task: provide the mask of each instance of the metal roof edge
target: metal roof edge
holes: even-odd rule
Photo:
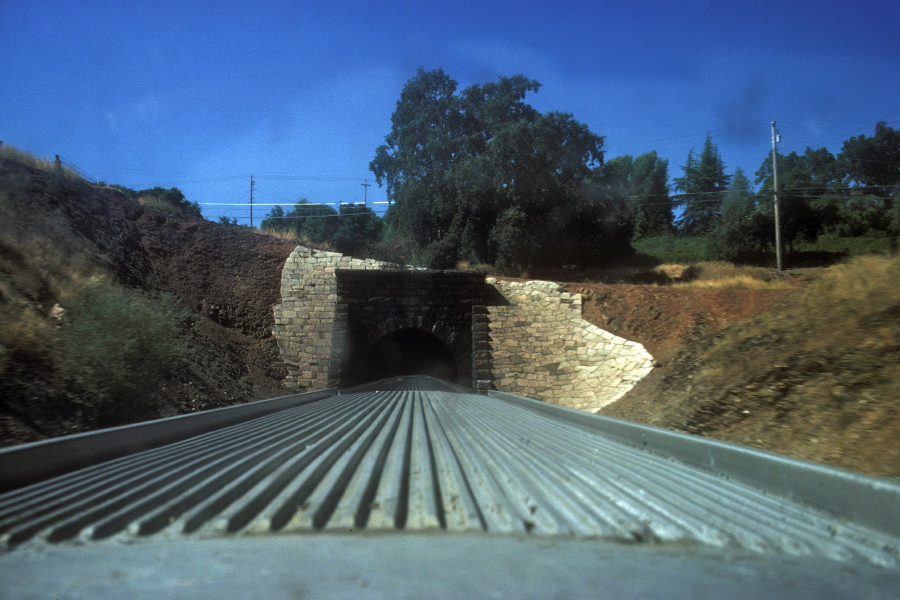
[[[0,449],[0,492],[8,491],[93,464],[182,440],[223,427],[332,396],[338,392],[335,388],[286,396],[111,428],[81,433]]]
[[[884,478],[879,478],[752,448],[584,412],[504,392],[489,391],[488,395],[499,400],[527,408],[562,421],[603,434],[623,443],[644,449],[653,454],[668,457],[752,486],[771,494],[801,502],[840,517],[894,536],[900,536],[900,484]]]
[[[251,598],[352,598],[356,599],[423,598],[446,600],[501,598],[566,598],[572,600],[723,598],[734,600],[787,599],[791,600],[896,599],[898,572],[864,564],[847,567],[815,557],[764,557],[736,549],[708,549],[677,545],[616,543],[602,540],[444,532],[440,535],[426,534],[343,535],[333,534],[254,536],[223,538],[155,540],[126,544],[112,542],[70,546],[50,546],[34,552],[13,552],[0,560],[0,574],[7,597],[28,598],[119,599],[124,597],[205,598],[220,600]]]

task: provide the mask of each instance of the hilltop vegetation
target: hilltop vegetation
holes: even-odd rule
[[[499,274],[514,275],[558,272],[564,267],[584,270],[615,266],[627,262],[727,260],[768,266],[774,264],[774,166],[771,154],[761,150],[762,163],[752,181],[739,166],[729,174],[712,138],[708,136],[700,152],[690,151],[679,173],[669,173],[669,162],[651,151],[640,156],[604,156],[604,139],[566,113],[541,113],[525,101],[526,95],[539,91],[540,83],[519,75],[457,91],[457,83],[441,70],[421,71],[405,85],[393,114],[391,130],[370,165],[380,185],[386,185],[389,202],[382,242],[406,249],[410,263],[444,269],[462,263],[491,266]],[[837,157],[824,148],[778,155],[778,190],[782,237],[789,266],[833,261],[841,256],[815,246],[819,237],[882,240],[867,247],[893,249],[900,234],[900,205],[895,201],[900,184],[900,131],[878,122],[872,136],[860,135],[846,140]]]
[[[711,136],[699,151],[691,150],[676,170],[654,151],[638,156],[606,156],[603,138],[566,113],[537,111],[525,98],[539,90],[541,83],[518,75],[462,89],[443,70],[421,71],[403,87],[384,144],[377,148],[370,166],[379,185],[386,186],[390,207],[381,219],[365,206],[346,205],[338,211],[303,198],[289,211],[276,206],[263,223],[263,229],[349,254],[437,268],[473,265],[501,275],[551,277],[563,271],[583,273],[622,266],[711,261],[725,261],[762,266],[775,266],[774,170],[773,155],[761,147],[759,168],[751,176],[738,166],[728,170]],[[882,121],[874,125],[874,134],[850,137],[836,156],[824,148],[777,155],[779,211],[786,267],[822,266],[859,252],[895,252],[900,234],[900,132]]]

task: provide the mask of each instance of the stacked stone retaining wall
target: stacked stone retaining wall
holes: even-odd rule
[[[287,259],[283,269],[281,291],[282,303],[274,308],[275,325],[274,333],[279,345],[280,353],[288,372],[285,383],[288,387],[303,390],[331,387],[338,384],[333,374],[339,371],[341,357],[332,356],[337,295],[336,269],[349,269],[370,270],[402,268],[393,264],[367,259],[357,259],[337,253],[316,250],[298,246]]]
[[[611,334],[582,319],[582,299],[580,294],[571,294],[558,284],[542,281],[512,282],[488,278],[487,283],[495,287],[509,305],[488,306],[493,383],[496,389],[582,410],[595,411],[619,399],[652,370],[655,360],[640,344]]]

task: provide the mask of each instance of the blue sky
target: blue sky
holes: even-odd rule
[[[605,139],[606,158],[655,150],[669,161],[669,177],[679,176],[691,148],[699,151],[710,133],[731,173],[739,165],[752,177],[771,148],[770,123],[777,116],[784,153],[825,146],[835,153],[849,136],[872,134],[879,119],[900,128],[900,3],[893,1],[791,1],[685,0],[669,2],[608,1],[315,2],[258,0],[254,2],[0,0],[0,141],[44,157],[58,155],[97,179],[138,189],[156,186],[178,187],[213,220],[224,214],[247,224],[250,175],[255,176],[255,203],[291,205],[301,198],[323,203],[362,202],[369,163],[390,129],[390,117],[403,85],[420,68],[442,68],[463,87],[521,73],[544,84],[528,101],[541,111],[567,111]],[[380,213],[385,190],[369,186],[368,200]],[[255,223],[270,207],[257,206]]]

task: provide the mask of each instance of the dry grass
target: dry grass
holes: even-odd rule
[[[140,205],[153,210],[169,214],[181,214],[184,212],[180,208],[153,196],[142,196],[136,199]]]
[[[900,446],[897,442],[900,423],[896,402],[900,395],[900,273],[900,257],[862,256],[828,269],[781,310],[730,327],[723,336],[694,359],[702,367],[691,373],[689,403],[698,406],[695,423],[711,422],[704,431],[719,431],[725,439],[879,475],[900,475]],[[670,396],[667,401],[674,404],[682,401]]]
[[[765,268],[736,265],[726,262],[711,261],[694,263],[669,263],[650,268],[643,266],[624,266],[594,270],[589,272],[562,274],[564,281],[582,281],[588,283],[615,284],[636,284],[652,286],[668,286],[699,289],[785,289],[794,287],[774,271]]]
[[[778,313],[747,323],[745,334],[765,334],[774,330],[790,336],[799,336],[789,345],[793,348],[821,349],[825,350],[846,349],[861,344],[866,347],[872,346],[872,338],[887,335],[900,347],[900,288],[896,285],[900,277],[900,257],[874,256],[862,256],[826,269],[819,278],[805,289],[797,302]],[[815,335],[803,336],[803,334],[814,331]]]
[[[653,272],[663,275],[669,279],[674,281],[677,280],[681,280],[692,267],[690,265],[678,264],[664,264],[655,268]]]
[[[280,239],[284,241],[295,243],[297,242],[297,236],[293,231],[285,229],[256,229],[255,232]]]
[[[900,288],[897,283],[900,279],[900,257],[894,256],[865,255],[857,257],[846,263],[827,269],[821,278],[814,284],[808,297],[808,308],[815,310],[838,306],[848,307],[855,312],[859,306],[869,307],[882,305],[889,306],[900,301]]]
[[[671,264],[658,266],[655,271],[668,277],[674,287],[698,289],[784,289],[792,287],[789,283],[781,279],[771,270],[765,268],[736,265],[725,262],[703,262],[692,265]]]
[[[38,157],[9,145],[4,144],[0,146],[0,159],[8,159],[15,160],[29,166],[49,172],[56,172],[73,179],[81,179],[81,177],[71,169],[63,166],[51,161]]]
[[[254,229],[254,232],[273,237],[302,246],[328,252],[338,252],[329,242],[314,242],[307,237],[302,235],[298,236],[295,231],[287,229]]]
[[[493,265],[485,263],[472,263],[468,261],[459,261],[456,266],[456,270],[462,271],[479,272],[485,272],[488,276],[492,276],[496,274]]]

